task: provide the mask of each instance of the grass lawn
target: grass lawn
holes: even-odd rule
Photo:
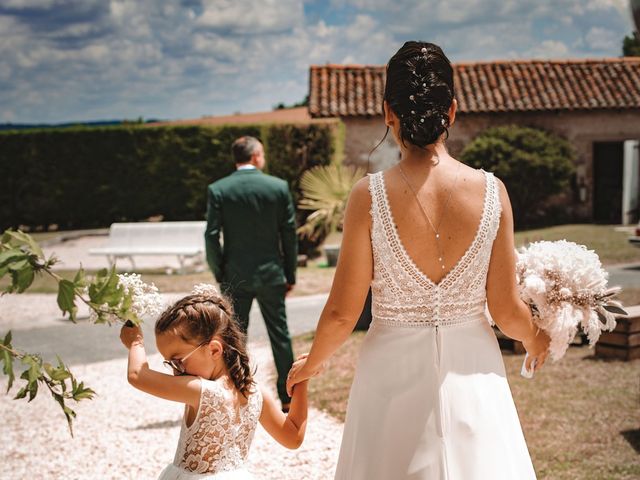
[[[605,265],[633,262],[640,262],[640,248],[632,246],[627,241],[629,234],[615,230],[614,226],[608,225],[574,224],[569,224],[539,229],[516,232],[515,237],[516,245],[521,246],[534,241],[545,240],[557,240],[564,239],[585,245],[590,249],[595,250],[600,257],[601,262]]]
[[[586,347],[571,347],[564,359],[554,364],[550,360],[532,382],[519,376],[523,356],[504,352],[503,356],[509,381],[533,462],[540,480],[598,480],[607,479],[628,480],[640,478],[640,413],[638,404],[640,397],[640,360],[629,362],[599,360],[593,356],[594,351]],[[312,405],[343,421],[350,387],[359,349],[364,337],[363,332],[356,332],[329,362],[324,374],[310,382],[310,400]],[[294,338],[295,353],[308,352],[313,336],[309,334]]]

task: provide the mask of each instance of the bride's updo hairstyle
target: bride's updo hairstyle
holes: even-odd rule
[[[450,124],[448,112],[454,98],[454,82],[452,66],[440,47],[431,43],[411,41],[405,43],[389,61],[387,66],[384,99],[400,120],[400,138],[405,147],[407,143],[423,148],[435,143],[443,133],[448,137],[448,128]]]

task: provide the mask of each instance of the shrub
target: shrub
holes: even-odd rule
[[[521,227],[535,223],[545,216],[545,202],[550,196],[565,191],[569,188],[571,178],[575,171],[575,151],[569,142],[553,134],[534,128],[510,125],[487,129],[465,147],[461,155],[461,160],[472,167],[481,168],[492,172],[503,181],[507,188],[512,205],[516,226]]]

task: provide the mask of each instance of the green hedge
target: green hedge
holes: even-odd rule
[[[137,221],[161,214],[166,221],[203,219],[206,207],[206,185],[232,172],[234,167],[229,148],[233,140],[242,135],[253,135],[263,140],[267,161],[267,172],[288,180],[297,197],[297,183],[302,172],[311,167],[330,163],[338,151],[339,128],[334,124],[312,124],[308,125],[264,125],[205,127],[155,127],[125,126],[94,128],[73,128],[4,132],[0,136],[0,225],[4,229],[21,225],[38,229],[57,223],[60,229],[102,227],[117,221]]]

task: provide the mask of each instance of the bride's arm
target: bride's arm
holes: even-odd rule
[[[321,314],[312,346],[308,357],[301,367],[292,369],[287,385],[289,390],[297,383],[313,376],[321,366],[349,337],[362,311],[369,289],[373,273],[373,262],[370,231],[371,227],[370,209],[371,201],[368,189],[369,178],[359,180],[351,191],[345,213],[342,242],[337,267],[328,300]]]
[[[490,313],[495,323],[505,335],[516,340],[524,340],[535,334],[536,329],[531,319],[531,314],[529,308],[524,301],[520,298],[516,282],[515,269],[516,262],[514,232],[513,215],[508,193],[502,181],[498,181],[502,210],[498,232],[493,244],[487,279],[487,301]]]

